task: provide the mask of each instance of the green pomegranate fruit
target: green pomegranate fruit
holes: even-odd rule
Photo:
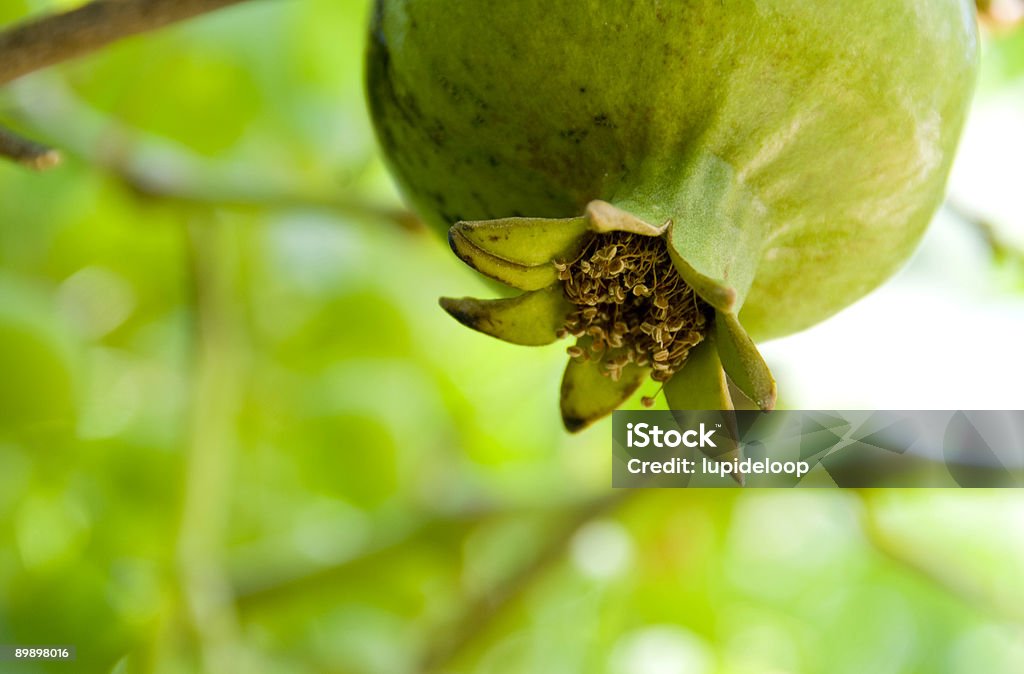
[[[466,325],[512,342],[535,345],[575,336],[562,387],[562,416],[574,431],[619,406],[648,375],[661,382],[673,409],[731,409],[727,378],[764,410],[775,405],[775,383],[753,342],[798,331],[825,319],[880,285],[909,257],[940,202],[973,87],[978,49],[973,6],[966,0],[862,0],[854,4],[797,0],[581,0],[573,2],[464,0],[378,0],[371,29],[367,76],[371,109],[387,161],[406,197],[427,222],[448,230],[452,249],[474,269],[526,293],[508,300],[442,299],[444,308]]]

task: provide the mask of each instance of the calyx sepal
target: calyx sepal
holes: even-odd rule
[[[776,402],[775,382],[762,357],[736,317],[753,270],[737,271],[740,260],[719,243],[710,244],[713,250],[695,250],[702,240],[681,232],[690,227],[668,217],[657,226],[608,201],[590,201],[580,218],[514,218],[456,223],[449,231],[449,241],[456,254],[471,267],[500,282],[528,292],[510,299],[487,300],[442,298],[441,306],[464,325],[511,343],[526,345],[546,345],[572,333],[579,338],[563,377],[560,406],[564,425],[575,433],[623,404],[650,374],[663,383],[666,397],[672,409],[734,409],[728,386],[729,380],[762,409],[771,409]],[[662,239],[669,254],[660,263],[675,273],[707,307],[707,328],[692,324],[704,334],[690,332],[679,371],[663,369],[670,352],[623,353],[618,345],[623,333],[574,329],[573,318],[601,299],[570,300],[563,283],[569,283],[571,265],[607,265],[604,273],[619,274],[610,255],[624,254],[622,235]],[[650,298],[658,311],[657,289],[642,284],[625,290]],[[658,331],[659,326],[646,324],[624,327]],[[605,363],[606,348],[621,355]],[[592,245],[593,237],[603,237],[621,234]],[[595,255],[590,260],[580,260],[583,255]],[[749,240],[741,248],[755,245]],[[737,288],[729,280],[741,281]]]

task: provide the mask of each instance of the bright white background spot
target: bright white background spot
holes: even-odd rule
[[[714,670],[713,656],[709,647],[702,639],[684,628],[677,626],[663,625],[645,628],[626,635],[617,643],[612,653],[610,671],[614,674],[706,674]]]
[[[764,344],[761,349],[780,384],[780,405],[792,409],[1024,409],[1024,364],[1020,344],[1024,329],[1024,298],[1019,290],[1019,280],[996,268],[982,233],[947,208],[937,215],[911,263],[891,281],[836,316],[805,332]],[[949,182],[949,199],[957,211],[986,220],[1004,244],[1024,250],[1024,202],[1020,190],[1021,160],[1024,155],[1024,111],[1020,104],[1023,84],[977,98],[972,108]]]
[[[57,297],[61,310],[80,333],[87,338],[98,339],[108,334],[123,324],[132,314],[136,306],[136,298],[132,285],[120,275],[101,267],[91,266],[82,269],[67,278],[60,286]]]
[[[621,574],[627,570],[633,556],[633,546],[631,538],[625,528],[614,522],[605,521],[591,523],[581,528],[571,541],[571,559],[576,568],[586,576],[597,579],[607,579]]]

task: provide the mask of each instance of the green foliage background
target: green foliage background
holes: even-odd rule
[[[568,438],[558,421],[556,399],[563,346],[532,351],[485,339],[456,325],[436,307],[437,296],[492,293],[436,237],[410,227],[377,156],[362,97],[361,58],[367,4],[353,0],[247,3],[26,79],[0,93],[0,119],[69,151],[64,167],[41,175],[0,163],[0,644],[74,644],[75,663],[0,664],[3,672],[474,672],[607,672],[616,674],[974,672],[1024,672],[1024,499],[1007,492],[610,492],[607,426]],[[990,44],[985,90],[1020,85],[1020,34]],[[71,3],[2,0],[0,23]]]

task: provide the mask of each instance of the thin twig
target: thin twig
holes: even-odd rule
[[[30,73],[84,55],[123,38],[157,29],[179,21],[241,2],[246,0],[95,0],[85,5],[66,12],[51,14],[31,19],[0,32],[0,86]],[[0,157],[6,157],[26,167],[42,170],[55,166],[61,159],[56,151],[0,128]]]
[[[978,214],[973,210],[952,200],[948,200],[945,205],[946,209],[959,220],[968,226],[982,239],[989,250],[993,260],[997,263],[1009,263],[1017,265],[1024,269],[1024,250],[1004,236],[996,225],[987,218]]]
[[[244,1],[240,0],[96,0],[73,10],[32,19],[0,33],[0,85],[32,72],[91,52],[120,39],[166,26],[173,23]]]
[[[92,165],[105,168],[139,196],[173,201],[205,207],[244,209],[301,210],[305,209],[328,212],[355,219],[387,222],[413,234],[427,231],[423,221],[407,209],[376,203],[346,195],[341,187],[317,189],[294,186],[247,169],[204,161],[184,152],[141,141],[125,147],[124,151],[88,157]],[[105,139],[112,146],[117,144],[112,134]]]
[[[44,170],[60,164],[61,158],[60,153],[53,149],[22,137],[3,127],[0,127],[0,155],[26,167],[38,170]]]
[[[166,139],[132,128],[84,103],[56,77],[45,77],[11,86],[18,119],[30,120],[33,128],[45,129],[47,137],[63,148],[67,155],[81,157],[88,165],[106,169],[140,196],[160,198],[203,207],[260,208],[273,210],[306,209],[328,212],[355,219],[385,222],[410,232],[425,232],[424,223],[408,210],[367,200],[344,185],[321,180],[314,185],[297,181],[287,168],[270,162],[260,162],[258,167],[238,161],[214,161],[197,156],[187,148]]]

